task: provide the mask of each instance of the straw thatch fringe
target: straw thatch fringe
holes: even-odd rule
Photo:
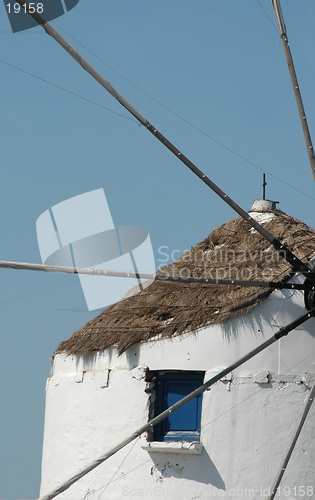
[[[156,281],[139,293],[112,305],[78,331],[69,339],[61,343],[56,351],[76,355],[84,355],[92,351],[101,351],[112,345],[116,345],[120,354],[136,343],[147,341],[157,336],[161,338],[173,336],[192,331],[210,324],[220,323],[237,316],[245,314],[262,302],[273,290],[254,287],[226,286],[192,283],[180,283]],[[291,267],[273,248],[270,244],[255,231],[241,218],[237,218],[216,229],[204,240],[179,258],[176,262],[161,269],[158,274],[166,275],[271,281],[281,281],[289,279],[292,274]],[[263,225],[269,232],[279,239],[304,262],[310,261],[315,252],[315,231],[297,219],[288,216],[279,210],[273,210],[275,217]]]

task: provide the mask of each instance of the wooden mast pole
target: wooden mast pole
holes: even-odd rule
[[[90,267],[86,268],[66,266],[62,266],[21,262],[7,261],[0,261],[0,268],[10,269],[49,272],[65,274],[78,274],[94,276],[125,278],[132,278],[180,283],[196,283],[214,285],[239,286],[251,287],[270,288],[277,290],[283,289],[309,291],[315,290],[315,285],[307,280],[303,283],[289,283],[285,281],[273,282],[275,281],[263,281],[230,279],[192,276],[184,276],[168,274],[155,274],[143,272],[136,272],[108,270]]]
[[[277,21],[282,42],[288,67],[293,89],[295,96],[303,131],[305,141],[310,162],[313,176],[315,182],[315,159],[313,146],[307,121],[304,107],[294,66],[293,60],[287,35],[286,31],[286,27],[284,21],[280,3],[280,0],[272,0],[272,3],[275,10]]]

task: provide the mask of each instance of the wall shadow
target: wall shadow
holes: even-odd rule
[[[188,455],[176,453],[172,454],[168,453],[149,453],[154,464],[151,470],[151,474],[160,480],[171,477],[192,480],[201,483],[211,485],[218,489],[225,490],[226,488],[224,481],[215,465],[204,448],[201,455]]]

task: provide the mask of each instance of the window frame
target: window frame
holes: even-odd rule
[[[182,371],[163,371],[155,373],[155,406],[154,411],[155,417],[171,405],[167,402],[168,396],[174,398],[174,391],[170,392],[170,387],[174,388],[177,385],[180,389],[178,398],[175,397],[177,401],[198,387],[203,384],[205,371]],[[171,425],[169,418],[164,419],[154,427],[153,436],[153,440],[157,442],[183,441],[188,442],[196,442],[200,443],[201,421],[201,416],[203,393],[202,393],[191,400],[195,403],[195,412],[192,416],[188,414],[188,419],[195,419],[194,429],[188,430],[172,430],[172,425],[180,426],[181,420],[187,418],[183,413],[185,405],[169,416],[172,420]],[[186,386],[186,390],[181,390]]]

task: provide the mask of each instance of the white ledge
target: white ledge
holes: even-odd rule
[[[199,455],[202,453],[203,447],[202,443],[188,442],[151,442],[145,445],[142,445],[142,449],[143,449],[149,452],[170,453],[179,453]]]

